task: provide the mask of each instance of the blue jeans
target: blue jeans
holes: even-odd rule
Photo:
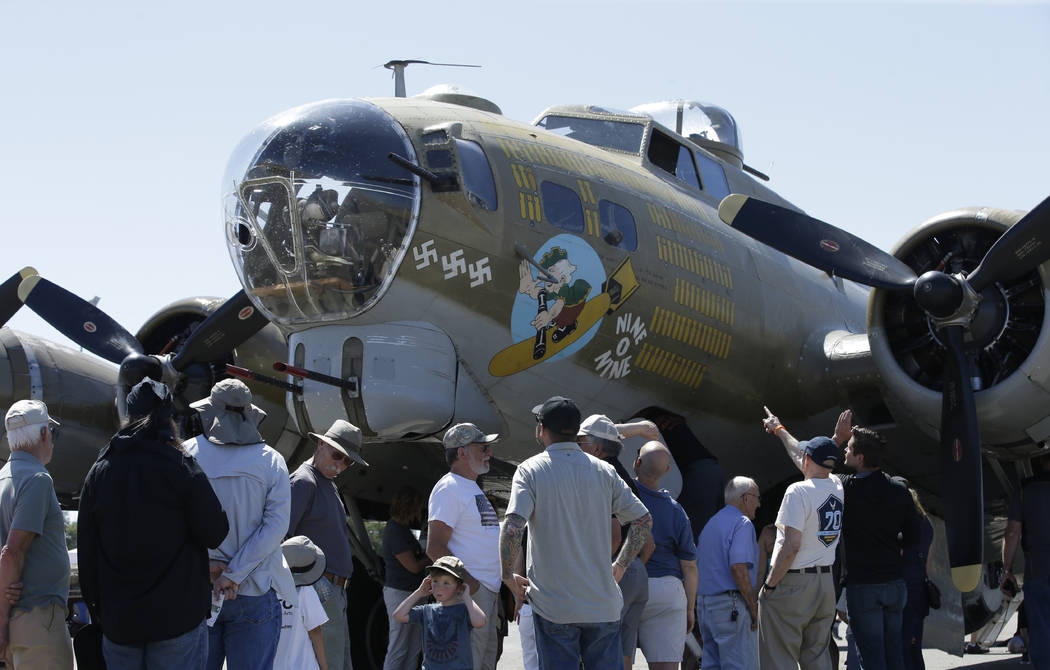
[[[272,589],[265,594],[258,596],[237,595],[236,599],[225,601],[215,623],[209,630],[207,666],[208,670],[221,670],[225,659],[227,670],[271,670],[274,660],[281,628],[281,607],[275,593]]]
[[[856,642],[863,670],[904,670],[902,632],[903,612],[907,599],[906,585],[902,579],[885,583],[873,584],[847,583],[847,603],[850,626]]]
[[[577,623],[561,624],[548,621],[534,610],[533,614],[540,670],[579,670],[581,666],[586,670],[607,670],[623,667],[623,662],[620,637],[620,621],[597,623]]]
[[[1041,668],[1050,667],[1050,577],[1044,576],[1037,578],[1026,578],[1024,584],[1024,604],[1028,625],[1029,655],[1034,668]]]
[[[171,639],[132,645],[123,645],[112,642],[108,637],[103,636],[102,648],[107,667],[112,670],[180,670],[191,669],[204,670],[208,647],[208,630],[203,619],[198,626],[183,634]]]
[[[757,630],[752,630],[751,626],[753,622],[745,601],[739,593],[704,595],[699,596],[698,612],[703,643],[703,670],[757,670],[759,666]],[[732,614],[734,609],[738,613],[734,622]]]

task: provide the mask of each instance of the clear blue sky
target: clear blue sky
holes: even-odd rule
[[[239,139],[260,121],[287,108],[322,98],[392,95],[390,72],[377,66],[394,57],[481,64],[483,69],[409,68],[409,95],[438,83],[459,83],[495,101],[511,119],[529,120],[552,103],[592,103],[621,108],[681,96],[727,107],[740,124],[746,161],[772,176],[771,186],[807,211],[888,249],[915,224],[941,211],[976,204],[1027,210],[1050,193],[1050,113],[1050,5],[1043,3],[797,3],[497,2],[310,2],[235,1],[40,3],[0,0],[0,181],[4,187],[1,279],[25,265],[86,298],[101,296],[100,306],[133,332],[161,305],[189,295],[230,295],[239,288],[223,239],[218,190],[228,155]],[[53,332],[25,308],[8,325],[50,337]]]

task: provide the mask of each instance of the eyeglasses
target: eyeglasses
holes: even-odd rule
[[[347,456],[343,453],[337,449],[327,444],[332,459],[337,462],[342,462],[346,460]]]
[[[471,446],[475,446],[479,447],[482,452],[492,452],[492,444],[476,443],[472,443]]]
[[[760,502],[761,498],[760,494],[752,493],[754,492],[747,492],[743,494],[745,497],[749,495],[755,497]]]
[[[52,424],[49,424],[49,428],[51,432],[51,437],[53,442],[57,440],[60,432],[58,427]]]

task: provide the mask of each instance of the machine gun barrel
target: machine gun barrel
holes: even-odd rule
[[[282,362],[278,361],[272,365],[276,371],[283,372],[301,378],[333,386],[347,390],[355,398],[359,390],[358,382],[357,378],[352,378],[347,380],[321,373],[292,366]]]
[[[299,394],[303,393],[301,388],[293,384],[271,377],[258,373],[248,369],[230,364],[226,364],[225,368],[227,373],[232,376],[244,379],[256,381],[280,388],[288,392]]]

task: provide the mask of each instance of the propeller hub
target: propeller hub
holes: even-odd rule
[[[946,319],[954,315],[963,304],[964,292],[959,280],[943,272],[937,271],[928,271],[920,276],[915,282],[913,292],[915,299],[926,312],[937,319]]]

